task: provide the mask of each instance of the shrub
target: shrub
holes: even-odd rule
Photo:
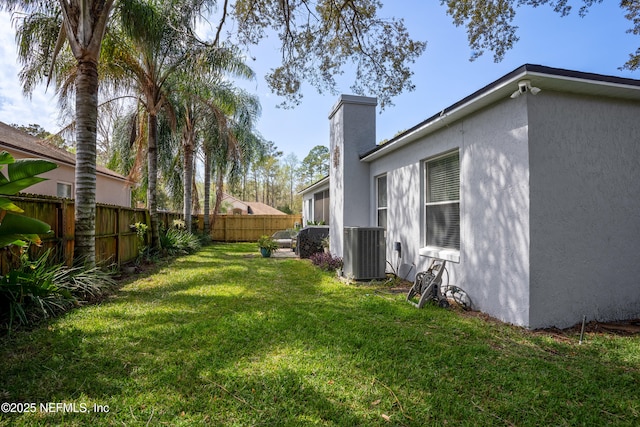
[[[58,266],[54,278],[54,283],[60,288],[68,291],[76,300],[89,301],[99,298],[109,288],[115,286],[115,282],[112,278],[110,273],[96,266],[91,268]],[[56,269],[56,266],[51,267]]]
[[[166,231],[167,232],[161,234],[161,239],[160,241],[162,249],[166,251],[170,254],[179,254],[192,253],[201,248],[201,242],[199,237],[183,229],[171,228]]]
[[[51,264],[47,262],[51,254],[49,249],[34,261],[30,260],[26,251],[20,256],[20,265],[0,279],[0,328],[10,330],[20,325],[28,325],[63,312],[85,300],[94,299],[101,295],[106,287],[114,283],[108,274],[97,268],[85,269],[81,267],[69,268],[62,264]]]
[[[138,245],[138,254],[139,258],[141,258],[150,251],[146,243],[146,237],[148,229],[148,225],[142,222],[138,222],[129,226],[130,228],[136,231],[137,236],[139,244]]]
[[[343,262],[342,258],[338,257],[333,257],[330,253],[319,252],[310,256],[310,259],[313,264],[324,270],[329,271],[334,271],[343,267]]]

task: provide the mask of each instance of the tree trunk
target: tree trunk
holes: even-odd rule
[[[212,216],[211,228],[213,229],[215,226],[215,224],[222,200],[223,194],[224,171],[218,171],[217,175],[216,190],[216,198],[213,215]]]
[[[185,226],[187,231],[191,232],[192,220],[192,192],[193,170],[193,146],[190,135],[187,135],[183,144],[184,154],[184,166],[183,189],[183,210]]]
[[[207,149],[205,149],[204,182],[204,201],[203,224],[203,229],[204,235],[210,238],[211,229],[210,228],[210,198],[211,176],[211,166],[210,151]]]
[[[75,232],[74,261],[79,264],[83,263],[88,267],[95,266],[96,261],[95,252],[95,232],[96,196],[96,152],[98,96],[98,79],[97,64],[92,61],[79,61],[76,82],[76,157],[75,180]]]
[[[246,199],[247,201],[246,194],[246,186],[247,182],[248,168],[245,168],[241,180],[242,184],[241,195],[241,200],[245,201]]]
[[[255,201],[257,202],[259,201],[258,196],[259,198],[259,192],[258,177],[258,173],[254,165],[253,171],[254,175],[255,193]]]
[[[191,175],[193,176],[192,181],[192,216],[195,215],[195,216],[199,215],[201,207],[200,202],[199,194],[197,184],[196,175],[195,170],[196,172],[196,156],[194,153],[194,160],[193,169],[191,169],[195,172]]]
[[[148,121],[148,180],[147,201],[150,218],[150,226],[151,236],[150,249],[160,250],[159,221],[157,206],[157,177],[158,173],[157,164],[157,114],[149,112]]]

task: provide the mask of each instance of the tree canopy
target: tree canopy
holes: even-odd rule
[[[503,59],[507,51],[511,49],[518,40],[517,31],[518,27],[514,23],[518,7],[523,6],[537,7],[542,6],[549,6],[562,16],[566,16],[573,11],[574,6],[570,0],[441,0],[441,4],[447,6],[447,12],[453,19],[454,25],[466,27],[469,44],[474,51],[472,60],[480,56],[487,50],[493,52],[494,59],[497,63]],[[632,0],[620,0],[619,5],[632,26],[626,31],[635,35],[640,34],[640,2]],[[622,68],[633,70],[640,68],[640,48],[630,54],[628,60]],[[581,3],[578,12],[580,16],[585,16],[593,5],[602,3],[602,0],[582,0],[574,3]]]
[[[303,82],[307,82],[319,90],[335,92],[337,86],[335,78],[343,73],[345,66],[353,66],[355,70],[354,82],[351,88],[356,94],[369,94],[377,96],[381,109],[391,103],[392,98],[405,91],[413,90],[411,65],[424,51],[426,42],[412,40],[402,19],[380,17],[382,1],[376,0],[285,0],[226,0],[218,12],[219,17],[215,41],[220,38],[224,29],[228,25],[236,31],[232,41],[241,45],[253,45],[274,32],[281,41],[281,65],[272,70],[265,78],[274,92],[286,99],[285,105],[294,105],[302,99],[301,87]]]
[[[301,177],[304,183],[308,185],[323,178],[329,174],[329,159],[330,155],[329,150],[326,146],[318,145],[311,149],[307,156],[303,160],[299,168]]]

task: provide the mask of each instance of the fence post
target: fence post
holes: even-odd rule
[[[115,249],[116,255],[116,263],[119,268],[121,264],[121,229],[120,225],[121,219],[121,208],[118,208],[116,212],[116,218],[115,223],[116,231],[115,229],[116,235]]]

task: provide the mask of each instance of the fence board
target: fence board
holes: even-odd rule
[[[115,263],[119,265],[133,260],[139,255],[139,242],[136,232],[130,225],[140,222],[150,225],[148,210],[106,205],[96,205],[96,261],[101,262]],[[74,223],[75,219],[74,204],[72,200],[43,196],[26,196],[22,195],[9,198],[23,209],[25,215],[44,221],[51,226],[52,232],[45,236],[41,236],[43,243],[40,248],[35,247],[29,248],[35,255],[42,253],[49,248],[53,248],[55,256],[70,266],[73,261],[74,239]],[[7,248],[0,251],[0,273],[5,274],[16,261],[16,255],[11,253]],[[174,219],[180,219],[182,214],[161,212],[158,217],[163,227],[171,226]]]
[[[302,221],[301,215],[217,215],[213,229],[210,233],[212,240],[216,241],[235,242],[244,242],[257,241],[260,236],[265,235],[271,235],[277,231],[294,228],[300,225]],[[203,214],[198,217],[198,228],[199,232],[203,233]]]

